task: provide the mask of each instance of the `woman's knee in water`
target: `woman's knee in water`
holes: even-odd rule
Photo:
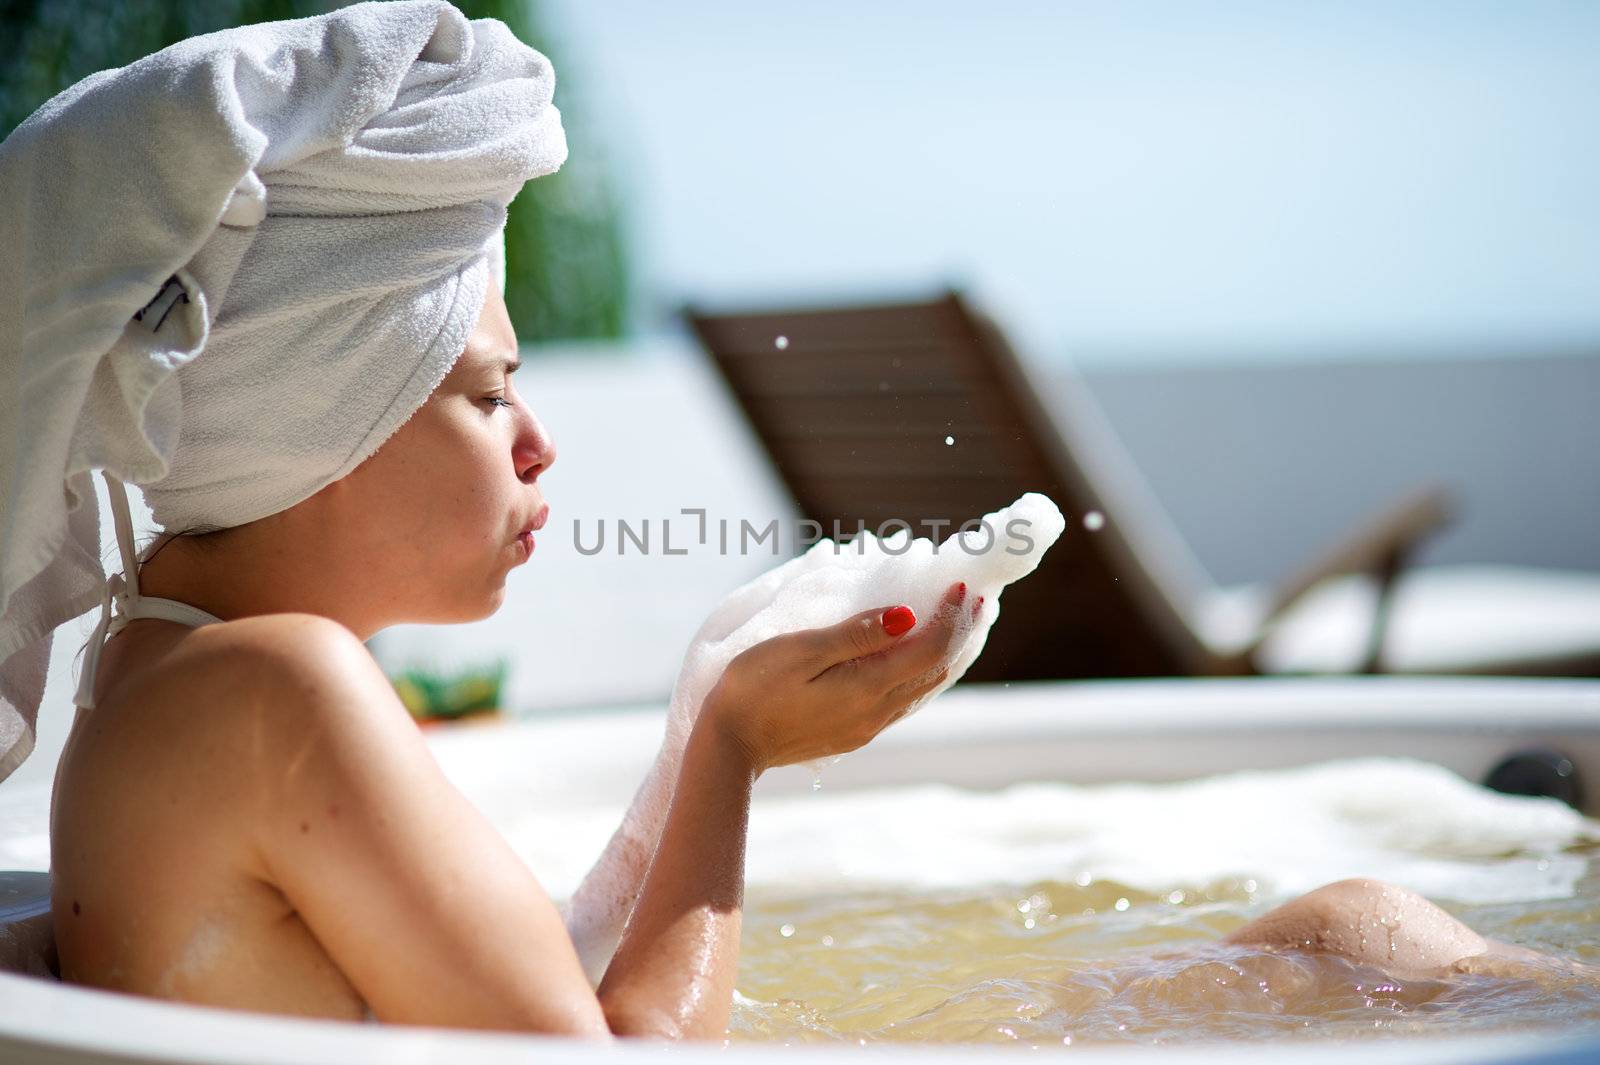
[[[1329,883],[1280,906],[1225,937],[1226,942],[1275,950],[1290,949],[1338,955],[1358,962],[1405,970],[1428,970],[1449,966],[1463,959],[1486,953],[1492,944],[1443,909],[1413,891],[1373,879],[1357,878]]]

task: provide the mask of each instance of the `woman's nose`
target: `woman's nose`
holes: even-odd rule
[[[555,461],[557,454],[553,439],[531,410],[526,410],[526,423],[519,434],[517,447],[514,455],[519,477],[530,484]]]

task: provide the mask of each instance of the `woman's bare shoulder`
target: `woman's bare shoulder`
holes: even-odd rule
[[[204,651],[211,685],[221,685],[247,697],[234,700],[240,705],[270,710],[281,723],[307,725],[298,715],[356,710],[363,718],[389,718],[409,725],[410,718],[389,680],[364,643],[352,631],[333,619],[311,613],[279,613],[235,620],[216,626]]]
[[[241,618],[206,627],[204,631],[209,638],[211,653],[256,660],[263,664],[290,668],[315,664],[331,656],[359,656],[372,659],[364,644],[349,628],[326,616],[302,612],[287,612]]]
[[[139,749],[137,763],[149,766],[168,758],[187,760],[198,749],[232,753],[235,771],[247,777],[252,766],[269,765],[308,736],[323,733],[333,727],[416,731],[412,719],[379,665],[356,634],[332,618],[306,613],[282,613],[225,621],[186,632],[148,631],[131,642],[108,643],[97,708],[79,720],[88,729],[75,747],[80,760],[126,762],[130,744]]]

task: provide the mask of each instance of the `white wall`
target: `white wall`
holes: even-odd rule
[[[1155,494],[1211,574],[1221,582],[1282,581],[1374,513],[1425,482],[1450,489],[1461,510],[1454,523],[1428,542],[1418,561],[1431,564],[1486,562],[1600,571],[1600,356],[1518,358],[1118,370],[1106,368],[1086,373],[1089,386]]]

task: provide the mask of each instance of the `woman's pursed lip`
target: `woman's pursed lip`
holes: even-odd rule
[[[524,535],[542,529],[548,520],[549,507],[546,503],[540,510],[533,520],[530,525],[524,528],[519,535]]]

